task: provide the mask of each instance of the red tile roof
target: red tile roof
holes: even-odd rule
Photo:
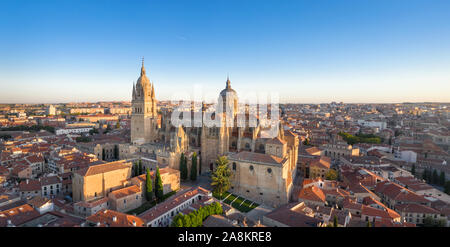
[[[100,224],[97,226],[103,227],[107,226],[112,227],[134,227],[132,226],[140,227],[144,227],[144,221],[142,218],[135,216],[111,210],[99,210],[96,214],[89,216],[86,220],[95,224]]]
[[[128,196],[136,194],[141,193],[141,189],[139,187],[135,185],[132,185],[127,187],[112,191],[108,196],[111,195],[115,197],[113,198],[119,199]]]
[[[6,210],[0,212],[0,227],[4,227],[8,225],[8,220],[10,220],[13,225],[18,226],[30,220],[39,216],[39,212],[34,209],[29,205],[28,204],[24,204],[11,209]]]
[[[319,188],[315,186],[309,186],[311,187],[304,188],[303,187],[299,193],[298,198],[299,199],[301,199],[310,201],[321,202],[325,202],[325,195],[323,191]]]

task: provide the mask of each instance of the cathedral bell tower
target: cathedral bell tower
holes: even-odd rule
[[[156,139],[157,123],[157,115],[156,100],[155,95],[154,86],[146,76],[146,71],[144,67],[144,60],[142,60],[142,65],[140,75],[135,85],[133,82],[132,101],[131,132],[131,142],[134,144],[142,144],[152,142]]]

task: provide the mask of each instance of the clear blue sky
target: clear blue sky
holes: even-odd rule
[[[238,94],[252,90],[278,92],[283,102],[329,102],[333,101],[358,102],[450,101],[450,1],[419,0],[345,0],[245,1],[198,0],[120,1],[107,0],[71,1],[4,0],[0,2],[0,102],[49,102],[130,100],[132,84],[139,77],[140,61],[143,55],[149,77],[155,83],[157,99],[169,99],[174,91],[192,92],[194,84],[202,85],[206,92],[218,94],[225,85],[227,72]]]

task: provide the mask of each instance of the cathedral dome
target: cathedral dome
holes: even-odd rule
[[[220,92],[219,101],[219,102],[223,102],[222,103],[223,108],[222,108],[221,112],[226,112],[227,105],[231,106],[233,113],[237,113],[238,101],[238,99],[236,91],[231,88],[231,83],[228,77],[226,83],[226,88]]]
[[[143,89],[145,86],[146,85],[150,83],[150,82],[146,75],[145,69],[143,64],[142,64],[140,77],[138,78],[137,83],[138,84],[142,86]]]
[[[237,94],[235,90],[231,88],[231,83],[229,79],[230,78],[228,78],[227,77],[226,88],[221,91],[220,94],[221,97],[226,97],[228,93],[228,97],[229,96],[237,97]]]

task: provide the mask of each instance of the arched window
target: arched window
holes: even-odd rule
[[[248,143],[246,143],[245,146],[246,149],[250,149],[250,144]]]
[[[260,144],[259,147],[260,152],[261,151],[265,151],[265,148],[263,144]]]
[[[253,171],[254,169],[253,165],[250,165],[249,169],[251,170],[249,171]]]
[[[272,169],[270,168],[268,168],[267,171],[270,175],[272,173]]]
[[[237,163],[233,162],[232,167],[232,168],[235,172],[236,168],[236,164]]]

